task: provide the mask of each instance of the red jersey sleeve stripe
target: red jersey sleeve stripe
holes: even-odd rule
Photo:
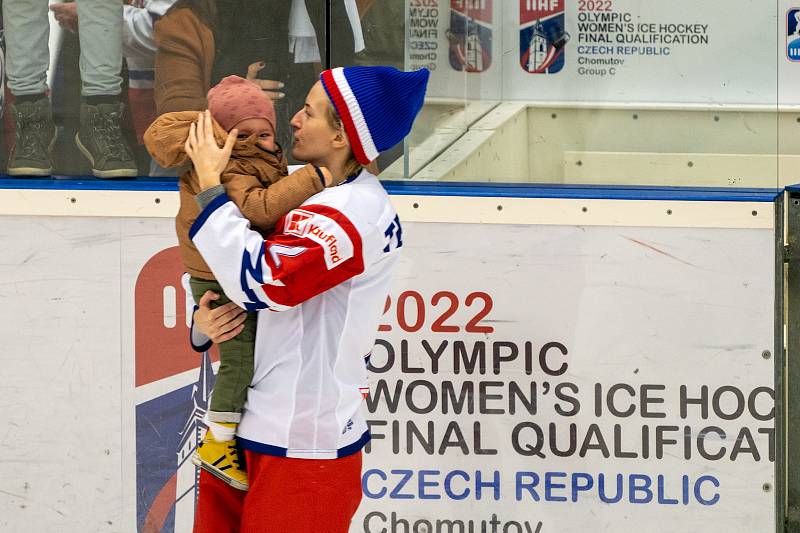
[[[330,219],[344,231],[353,246],[353,254],[340,264],[329,268],[325,261],[323,245],[309,237],[287,234],[284,226],[278,227],[276,233],[265,242],[265,257],[274,282],[261,285],[269,301],[283,307],[293,307],[363,272],[364,266],[361,236],[353,223],[341,212],[331,207],[320,205],[304,205],[301,210],[321,215]],[[278,264],[269,249],[272,244],[289,247],[306,249],[303,253],[291,256],[282,256]]]

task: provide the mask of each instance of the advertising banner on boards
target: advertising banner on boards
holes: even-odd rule
[[[800,103],[791,84],[799,80],[794,54],[798,6],[782,0],[769,7],[759,0],[645,2],[638,0],[519,0],[504,2],[485,0],[407,0],[407,68],[427,67],[433,71],[428,96],[509,100],[660,103],[720,105],[767,105]]]
[[[365,452],[362,482],[364,497],[351,532],[531,532],[634,531],[673,532],[677,531],[750,532],[774,530],[774,413],[773,342],[773,234],[771,230],[495,225],[406,223],[404,229],[406,247],[371,358],[370,391],[364,405],[374,438]],[[199,425],[213,382],[214,356],[186,352],[187,304],[176,248],[157,244],[135,247],[141,256],[128,261],[123,286],[135,311],[135,340],[136,498],[138,531],[191,531],[196,470],[186,459],[199,439]],[[168,234],[168,220],[151,223]]]
[[[705,531],[771,531],[774,527],[774,416],[773,367],[769,355],[773,342],[773,248],[771,231],[673,228],[545,227],[411,224],[406,242],[412,243],[388,305],[372,357],[371,392],[366,404],[374,437],[363,475],[364,500],[352,531],[444,531],[672,532]]]

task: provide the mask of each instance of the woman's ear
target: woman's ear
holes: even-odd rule
[[[340,129],[335,135],[332,142],[332,146],[337,149],[346,148],[344,147],[349,147],[349,141],[345,133]]]

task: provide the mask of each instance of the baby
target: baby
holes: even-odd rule
[[[280,146],[275,142],[275,111],[271,101],[257,85],[237,76],[228,76],[208,92],[208,108],[214,120],[214,133],[219,145],[224,146],[228,131],[238,130],[237,140],[222,178],[227,194],[236,204],[253,228],[267,236],[280,218],[331,183],[333,179],[327,169],[308,165],[288,175],[287,163]],[[235,435],[254,370],[254,346],[256,330],[256,315],[254,308],[250,309],[242,332],[232,339],[219,344],[220,363],[206,420],[209,428],[192,461],[237,489],[248,490],[248,481],[235,442]],[[196,303],[209,290],[220,294],[212,308],[230,302],[190,238],[190,230],[200,211],[194,197],[201,192],[195,171],[191,167],[180,179],[180,208],[175,221],[182,259],[189,274],[192,293]],[[163,167],[176,167],[191,163],[183,147],[191,124],[198,119],[198,111],[165,113],[149,127],[144,136],[145,144],[153,158]]]

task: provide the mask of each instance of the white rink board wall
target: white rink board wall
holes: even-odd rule
[[[773,359],[761,357],[773,344],[773,230],[743,229],[428,223],[404,223],[405,250],[372,358],[371,395],[364,407],[376,438],[364,457],[363,486],[365,495],[351,531],[436,531],[479,531],[518,532],[636,531],[749,533],[774,530],[774,489],[764,492],[763,484],[774,485]],[[11,460],[0,466],[0,528],[4,531],[152,531],[190,533],[197,471],[187,459],[200,438],[199,425],[213,378],[212,358],[196,356],[187,346],[187,303],[171,218],[43,217],[5,216],[4,295],[15,314],[5,322],[8,345],[3,372],[14,377],[3,446]],[[73,430],[89,413],[93,421],[80,435]],[[720,204],[718,215],[741,210],[737,204]],[[55,445],[66,460],[43,460]],[[757,222],[747,206],[745,223]],[[590,202],[589,214],[603,208]],[[690,206],[674,204],[676,214]]]
[[[775,105],[780,91],[781,104],[800,105],[794,86],[800,79],[800,63],[787,58],[787,35],[787,17],[792,8],[800,7],[785,0],[766,2],[762,0],[677,0],[669,1],[643,0],[408,0],[406,68],[432,68],[428,96],[461,99],[518,100],[570,102],[724,105]]]
[[[773,361],[762,354],[773,349],[773,233],[768,230],[424,224],[405,224],[406,252],[372,357],[371,395],[367,403],[374,437],[362,473],[365,497],[351,530],[356,532],[417,531],[666,532],[751,532],[774,530],[774,426]]]

